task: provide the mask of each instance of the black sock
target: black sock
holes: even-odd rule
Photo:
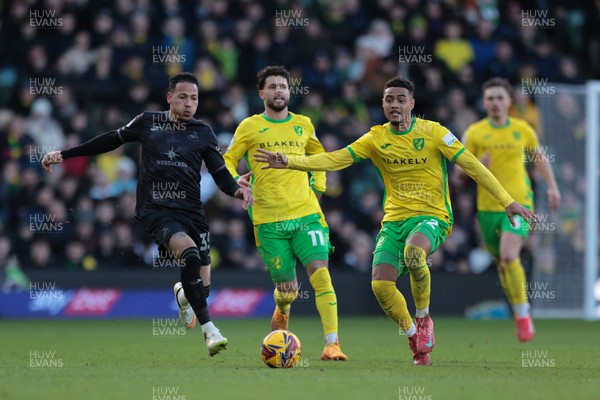
[[[181,258],[182,262],[181,275],[181,281],[185,296],[190,304],[195,313],[199,323],[202,325],[211,321],[209,314],[205,294],[199,272],[201,262],[197,247],[190,247],[183,251]]]

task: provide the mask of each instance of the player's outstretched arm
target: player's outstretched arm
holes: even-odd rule
[[[519,215],[525,220],[529,223],[534,223],[537,219],[535,214],[530,210],[524,207],[517,202],[513,202],[507,206],[505,210],[508,217],[513,227],[515,226],[514,219],[514,215]]]
[[[58,164],[63,162],[63,158],[61,152],[59,151],[53,151],[48,153],[43,157],[43,158],[41,162],[42,168],[47,171],[50,175],[52,174],[52,170],[51,165]]]
[[[234,197],[239,199],[242,200],[242,206],[244,210],[247,210],[249,206],[252,206],[254,202],[251,189],[247,187],[239,187],[234,193]]]
[[[264,166],[260,169],[283,169],[287,168],[288,164],[288,157],[280,152],[272,152],[267,150],[261,149],[257,149],[257,153],[254,154],[254,158],[256,162],[268,164]]]
[[[344,148],[333,152],[326,152],[308,156],[287,156],[279,152],[273,152],[262,149],[257,149],[257,153],[253,154],[256,162],[268,164],[261,168],[266,169],[272,168],[277,169],[291,169],[305,171],[334,171],[346,168],[354,164],[355,160],[348,149]]]
[[[44,170],[45,170],[50,174],[52,174],[51,165],[61,163],[65,159],[82,156],[90,156],[105,153],[113,150],[121,146],[124,142],[118,132],[115,130],[99,135],[76,147],[67,150],[48,152],[43,158],[41,163]]]
[[[540,146],[535,150],[534,163],[536,169],[540,174],[548,186],[547,193],[550,207],[553,209],[557,209],[561,202],[561,196],[551,165],[549,156],[545,154],[544,150]]]

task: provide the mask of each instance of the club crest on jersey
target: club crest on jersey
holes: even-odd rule
[[[294,125],[293,127],[295,132],[298,136],[302,136],[303,132],[302,126],[300,126]]]
[[[424,138],[415,138],[417,139],[413,139],[413,145],[416,150],[419,151],[424,147]]]
[[[514,131],[513,134],[513,136],[515,140],[519,140],[521,136],[520,132]]]
[[[188,139],[192,141],[197,141],[199,140],[199,136],[194,132],[195,133],[192,133],[188,135],[187,136]]]

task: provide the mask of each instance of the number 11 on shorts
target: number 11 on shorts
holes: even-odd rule
[[[322,231],[318,230],[312,230],[306,232],[311,236],[312,244],[313,246],[317,246],[317,236],[319,237],[319,241],[321,246],[323,246],[326,244],[325,243]]]

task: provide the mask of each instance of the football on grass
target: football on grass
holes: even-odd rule
[[[276,330],[269,333],[263,340],[261,350],[261,358],[266,365],[271,368],[292,368],[301,360],[301,343],[297,336],[291,332],[286,330]]]

